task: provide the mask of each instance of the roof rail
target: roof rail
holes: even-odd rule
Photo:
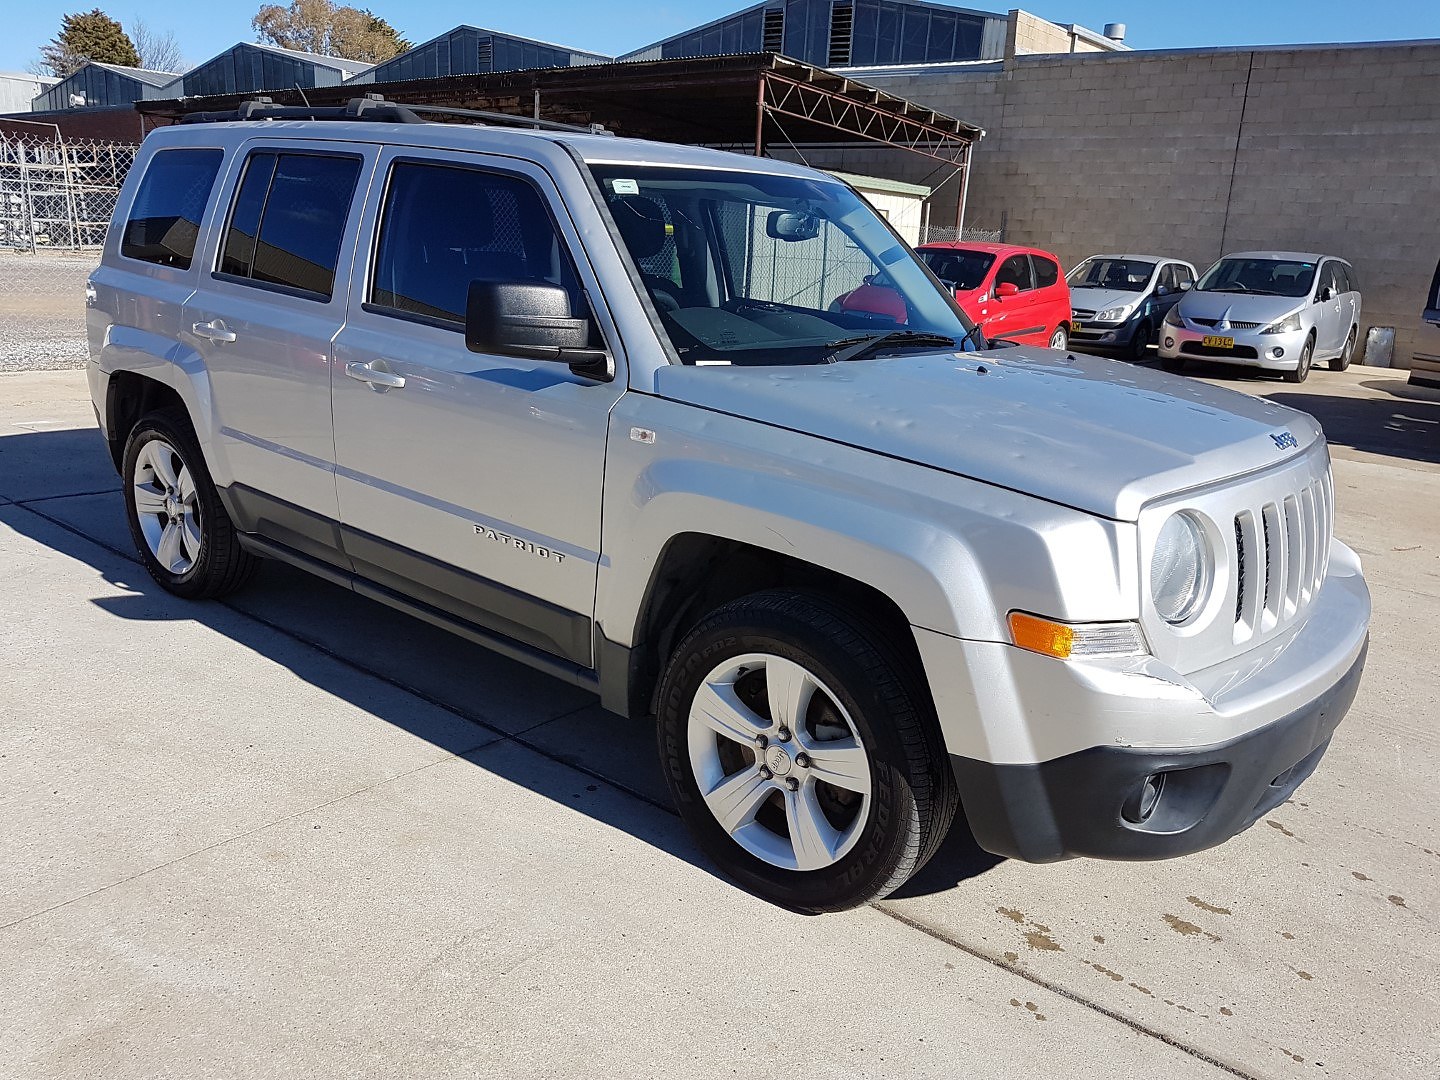
[[[343,106],[281,105],[266,95],[241,103],[233,110],[197,112],[184,115],[179,123],[188,124],[267,120],[364,121],[413,124],[430,122],[420,115],[476,120],[489,124],[502,124],[546,130],[599,134],[611,134],[600,124],[574,125],[505,113],[430,105],[405,105],[388,101],[380,94],[367,94],[362,97],[352,98]]]

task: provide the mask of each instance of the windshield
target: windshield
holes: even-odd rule
[[[1156,264],[1146,261],[1097,256],[1087,259],[1067,274],[1067,282],[1071,288],[1088,288],[1138,292],[1145,292]]]
[[[822,363],[917,348],[977,349],[969,320],[871,207],[845,185],[800,177],[718,170],[624,165],[594,165],[593,171],[608,209],[659,316],[659,323],[680,361],[686,364],[785,365]]]
[[[1314,280],[1316,265],[1312,262],[1250,258],[1224,258],[1209,269],[1196,286],[1199,291],[1229,292],[1291,297],[1307,297]]]
[[[923,249],[917,252],[928,267],[948,287],[961,291],[973,291],[982,285],[997,256],[985,252],[953,249]]]

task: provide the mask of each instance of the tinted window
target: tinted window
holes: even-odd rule
[[[469,284],[475,280],[550,282],[569,289],[573,311],[583,310],[583,297],[544,200],[532,185],[522,179],[469,169],[402,162],[394,166],[385,198],[370,301],[373,305],[462,325]]]
[[[221,260],[221,272],[297,290],[327,300],[332,293],[340,246],[361,163],[358,158],[304,154],[280,154],[261,152],[250,156],[235,202]]]
[[[1165,264],[1162,268],[1157,281],[1157,287],[1161,287],[1173,291],[1176,286],[1176,280],[1175,273],[1176,267],[1172,264]]]
[[[142,180],[125,226],[121,244],[121,254],[127,257],[183,269],[191,265],[201,220],[223,157],[223,151],[208,149],[161,150],[152,159]]]
[[[1352,266],[1344,266],[1343,270],[1345,282],[1347,286],[1347,291],[1358,292],[1360,288],[1355,270]]]
[[[1145,292],[1155,268],[1155,263],[1138,260],[1130,260],[1102,256],[1089,258],[1074,268],[1066,278],[1071,288],[1094,288],[1135,292]]]
[[[1047,288],[1056,285],[1059,279],[1059,267],[1049,259],[1037,255],[1032,257],[1035,279],[1035,288],[1040,289]]]
[[[1029,290],[1032,286],[1029,260],[1026,255],[1017,255],[1009,258],[1002,263],[996,275],[995,282],[997,286],[1008,283],[1013,284],[1021,291]]]

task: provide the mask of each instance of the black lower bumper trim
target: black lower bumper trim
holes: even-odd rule
[[[1287,798],[1313,772],[1356,694],[1369,643],[1345,675],[1315,701],[1268,725],[1227,742],[1188,748],[1094,747],[1039,764],[993,764],[959,756],[950,757],[969,824],[981,848],[996,854],[1032,862],[1047,862],[1079,856],[1123,860],[1161,859],[1188,854],[1217,845],[1242,831]],[[1163,777],[1146,788],[1147,778]]]

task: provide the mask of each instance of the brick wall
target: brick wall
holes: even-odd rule
[[[966,224],[990,228],[1007,221],[1007,239],[1053,249],[1067,267],[1097,251],[1146,250],[1179,256],[1203,269],[1226,249],[1283,248],[1337,253],[1357,265],[1364,294],[1363,336],[1371,324],[1396,327],[1396,365],[1406,366],[1415,347],[1434,340],[1418,319],[1440,244],[1440,42],[1352,47],[1114,53],[1012,58],[1002,67],[858,75],[865,81],[978,125],[989,132],[975,149]],[[813,165],[937,184],[933,161],[876,147],[807,153]],[[931,201],[932,222],[953,222],[958,184],[949,183]]]

